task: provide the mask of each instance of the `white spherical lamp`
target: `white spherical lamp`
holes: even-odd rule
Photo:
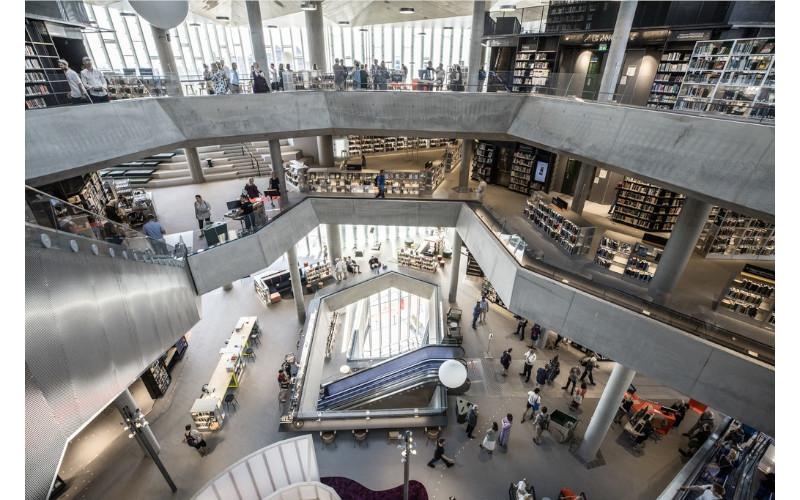
[[[467,371],[465,366],[460,362],[456,360],[448,360],[441,364],[438,371],[438,375],[441,383],[447,388],[454,389],[462,386],[466,382],[467,376]]]

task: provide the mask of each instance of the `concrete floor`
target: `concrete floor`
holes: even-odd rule
[[[237,281],[231,291],[216,290],[202,296],[202,320],[192,329],[189,350],[173,371],[173,382],[166,397],[156,402],[148,418],[162,448],[161,457],[180,490],[173,497],[156,468],[133,441],[121,435],[81,473],[76,473],[64,498],[100,499],[187,498],[236,460],[275,441],[292,436],[278,431],[279,408],[275,373],[285,353],[294,352],[300,328],[291,299],[265,307],[258,301],[250,278]],[[465,347],[472,386],[465,397],[481,406],[476,440],[469,440],[451,412],[449,425],[445,430],[448,454],[456,459],[457,467],[430,469],[425,464],[434,450],[419,435],[417,456],[412,460],[411,477],[423,483],[433,499],[503,499],[509,483],[525,477],[535,485],[539,496],[555,497],[562,486],[585,491],[590,498],[653,499],[683,465],[676,450],[683,441],[675,431],[658,443],[649,442],[642,454],[631,451],[620,427],[611,427],[601,450],[606,464],[587,471],[570,452],[568,445],[556,443],[546,432],[542,446],[533,445],[531,425],[519,422],[525,403],[525,394],[534,384],[525,384],[519,375],[524,344],[511,334],[516,324],[511,314],[493,304],[486,324],[473,331],[465,318]],[[256,352],[257,358],[250,363],[236,395],[240,405],[220,432],[206,436],[211,453],[203,458],[182,442],[183,426],[191,421],[189,409],[218,361],[218,351],[241,315],[257,315],[264,331],[263,343]],[[396,486],[402,482],[402,467],[397,446],[387,444],[384,432],[371,432],[368,447],[354,447],[348,435],[341,433],[336,447],[324,448],[317,441],[316,448],[321,475],[345,475],[377,490]],[[511,411],[515,419],[508,451],[498,451],[491,457],[478,447],[485,429]],[[559,389],[569,368],[581,355],[570,347],[559,349],[562,371],[554,387],[543,387],[543,404],[567,412],[568,396]],[[589,388],[577,434],[582,434],[608,377],[611,366],[603,362],[596,372],[597,386]],[[683,396],[655,381],[637,376],[634,382],[643,397],[669,402]],[[462,262],[457,305],[467,311],[479,296],[480,280],[465,277],[466,257]],[[438,280],[446,292],[451,264],[434,274],[399,269],[409,275]],[[502,378],[498,358],[506,347],[514,347],[510,376]],[[384,242],[381,260],[394,270],[393,241]],[[545,363],[554,353],[541,351],[534,370]],[[495,333],[487,358],[488,332]],[[689,415],[683,427],[693,424],[695,418]]]

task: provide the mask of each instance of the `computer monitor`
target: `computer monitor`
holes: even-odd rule
[[[241,208],[241,201],[239,200],[233,200],[235,201],[230,201],[226,203],[228,210],[233,210]]]

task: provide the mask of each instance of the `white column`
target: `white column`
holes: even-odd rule
[[[327,224],[328,253],[332,264],[335,260],[342,257],[342,250],[340,230],[339,224]]]
[[[482,46],[481,39],[483,35],[486,9],[486,2],[478,0],[473,2],[473,13],[469,52],[468,73],[468,85],[466,90],[470,92],[478,92],[478,71],[482,62],[481,57],[482,52],[481,48]]]
[[[152,36],[155,42],[157,51],[163,74],[162,76],[166,81],[166,88],[169,96],[183,96],[183,93],[178,72],[170,42],[170,36],[167,30],[151,25]]]
[[[205,178],[203,172],[197,148],[193,147],[183,148],[193,183],[201,183],[205,182]]]
[[[698,239],[707,221],[712,205],[702,200],[687,197],[683,206],[660,259],[654,276],[649,287],[649,292],[656,302],[664,304],[677,285],[691,257]]]
[[[628,41],[633,20],[636,11],[638,0],[627,0],[618,2],[619,6],[618,14],[608,52],[607,51],[603,75],[599,88],[598,101],[610,101],[614,100],[614,95],[624,60]]]
[[[582,163],[580,167],[579,175],[578,176],[571,206],[572,211],[580,215],[582,214],[585,203],[590,194],[595,170],[595,166]]]
[[[473,153],[473,147],[474,141],[471,139],[464,139],[462,142],[461,164],[459,174],[459,181],[458,192],[469,192],[469,187],[470,172]]]
[[[631,383],[635,375],[635,371],[615,362],[613,370],[584,434],[583,440],[576,453],[583,461],[590,462],[594,460],[615,416],[624,395]]]
[[[295,245],[291,245],[286,253],[290,275],[292,291],[297,312],[298,320],[301,324],[305,322],[306,316],[302,283],[299,268]]]
[[[448,299],[451,304],[456,302],[460,271],[462,239],[455,228],[452,249],[452,261],[450,283],[449,294]]]
[[[268,79],[269,79],[268,61],[266,55],[263,27],[259,2],[258,0],[247,0],[246,5],[251,43],[255,60]]]
[[[322,8],[322,2],[318,1],[309,2],[316,6],[316,10],[308,10],[304,12],[306,31],[308,37],[309,59],[307,60],[309,67],[305,68],[310,70],[313,64],[317,64],[318,70],[322,72],[327,72],[327,59],[325,55],[325,45],[324,40],[325,36]]]
[[[279,204],[280,208],[283,209],[288,205],[288,193],[285,174],[282,159],[282,153],[279,139],[271,139],[269,142],[270,157],[273,171],[277,176],[279,180],[280,199]]]
[[[115,407],[119,409],[121,416],[123,407],[127,406],[132,414],[139,407],[128,388],[126,389],[117,397],[113,403]],[[150,426],[149,425],[140,429],[142,438],[147,440],[151,447],[157,454],[160,453],[160,446]],[[147,451],[142,443],[138,443],[146,455]]]

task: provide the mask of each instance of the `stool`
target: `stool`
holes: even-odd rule
[[[243,357],[248,358],[252,358],[254,361],[256,357],[254,351],[252,347],[247,347],[242,354]]]
[[[432,441],[436,443],[440,435],[441,431],[441,427],[425,427],[424,430],[426,438],[426,447],[428,442]]]
[[[225,395],[223,402],[224,406],[227,407],[233,406],[234,411],[238,410],[238,402],[233,392],[230,392]]]
[[[250,335],[249,339],[251,344],[258,346],[260,345],[260,332],[256,333],[254,333]]]
[[[365,443],[368,447],[368,442],[366,441],[368,433],[368,429],[360,429],[358,430],[352,430],[354,441],[354,447],[357,445],[361,446],[361,443]]]
[[[331,431],[321,431],[320,436],[322,443],[326,445],[335,445],[336,433],[338,432],[335,430]]]

